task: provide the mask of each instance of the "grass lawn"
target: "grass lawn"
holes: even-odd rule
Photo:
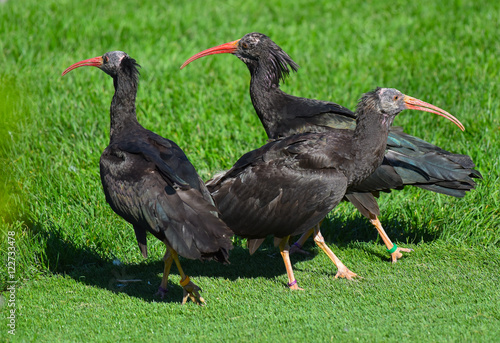
[[[499,341],[500,327],[500,119],[499,107],[500,3],[492,0],[479,3],[462,1],[248,1],[131,1],[8,0],[0,2],[0,292],[0,341],[218,341],[385,341],[456,341],[479,342]],[[180,305],[182,294],[177,269],[173,269],[169,291],[164,301],[154,295],[161,280],[163,244],[149,237],[150,257],[143,261],[130,226],[110,210],[100,186],[98,160],[109,139],[109,107],[113,91],[112,80],[96,68],[82,68],[61,78],[61,72],[72,63],[113,50],[125,50],[142,65],[137,107],[139,120],[144,126],[180,144],[204,180],[230,166],[245,152],[260,146],[267,140],[248,95],[249,73],[243,63],[230,54],[201,59],[180,72],[179,67],[192,54],[215,45],[235,40],[252,31],[266,33],[302,67],[282,86],[286,93],[333,101],[353,109],[361,94],[378,86],[391,87],[450,111],[467,127],[464,133],[442,118],[413,111],[403,112],[395,121],[407,131],[452,152],[471,155],[484,179],[462,200],[412,188],[380,196],[381,220],[393,242],[415,249],[393,266],[374,228],[349,204],[340,204],[323,223],[322,233],[336,255],[363,279],[352,281],[334,279],[335,267],[311,242],[307,243],[308,256],[292,256],[297,279],[305,291],[292,292],[286,288],[287,279],[282,259],[270,240],[251,257],[245,248],[245,241],[236,238],[230,266],[183,260],[185,270],[202,289],[208,306]],[[9,333],[13,308],[15,329]]]

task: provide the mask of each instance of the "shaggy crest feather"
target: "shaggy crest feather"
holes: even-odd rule
[[[267,78],[273,83],[279,84],[281,80],[283,83],[289,75],[291,71],[296,72],[300,66],[292,60],[288,54],[287,54],[273,42],[273,46],[270,50],[270,62],[269,66],[270,68],[267,72]]]

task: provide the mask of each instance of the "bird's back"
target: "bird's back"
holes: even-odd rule
[[[251,94],[254,107],[267,133],[269,138],[274,139],[286,137],[297,133],[314,132],[321,132],[332,128],[337,129],[355,129],[356,123],[355,114],[348,109],[335,103],[313,99],[304,98],[293,96],[283,92],[278,87],[267,91],[251,89]]]
[[[348,157],[341,147],[339,151],[331,150],[328,156],[325,145],[335,146],[329,138],[335,139],[327,134],[312,133],[314,134],[300,134],[274,141],[246,154],[226,173],[207,185],[215,200],[224,220],[236,235],[248,238],[263,238],[270,234],[280,237],[302,233],[319,222],[327,213],[341,201],[347,187],[347,176],[338,168]]]
[[[129,133],[126,137],[114,139],[102,154],[100,163],[101,177],[106,198],[114,211],[133,225],[139,244],[145,245],[145,232],[149,231],[159,239],[164,240],[182,256],[193,259],[208,258],[227,259],[227,251],[232,248],[230,238],[232,234],[223,221],[218,218],[218,212],[208,191],[182,150],[173,142],[144,129]]]
[[[387,192],[396,189],[401,189],[408,185],[413,185],[421,188],[456,197],[463,197],[465,193],[475,187],[474,178],[481,178],[481,174],[474,169],[475,165],[469,156],[452,153],[425,141],[417,137],[406,134],[400,127],[392,127],[389,133],[386,152],[382,165],[371,175],[360,184],[349,187],[348,193]],[[280,115],[275,118],[271,134],[275,137],[281,137],[300,132],[319,132],[345,130],[354,130],[356,124],[355,115],[349,115],[349,109],[342,114],[344,108],[334,103],[311,99],[295,97],[282,92],[278,89],[269,93],[274,93],[272,106]]]

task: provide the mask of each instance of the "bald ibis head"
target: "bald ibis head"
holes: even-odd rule
[[[296,72],[299,67],[282,49],[267,36],[261,33],[254,32],[247,34],[240,39],[210,48],[194,55],[184,62],[180,70],[196,59],[206,56],[216,54],[229,53],[235,55],[247,65],[251,72],[255,70],[259,64],[265,62],[270,64],[277,76],[279,80],[283,81],[289,74],[291,70]]]
[[[137,67],[140,67],[135,60],[123,51],[111,51],[113,52],[108,52],[101,56],[96,57],[84,60],[76,63],[67,68],[62,74],[63,76],[72,70],[84,66],[93,66],[97,67],[109,75],[113,78],[117,76],[119,70],[127,71],[133,74],[136,74],[137,74]],[[132,70],[136,71],[132,73]]]
[[[381,113],[388,125],[391,125],[394,117],[402,111],[406,109],[424,111],[439,115],[451,121],[459,127],[462,131],[466,130],[460,121],[448,112],[438,107],[420,100],[401,93],[399,90],[391,88],[378,88],[374,91],[377,96],[375,103],[371,105],[376,107],[374,109]],[[366,93],[360,102],[360,104],[370,102],[369,100],[363,101],[365,97],[371,96],[370,93]]]

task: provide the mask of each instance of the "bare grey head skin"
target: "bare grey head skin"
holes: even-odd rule
[[[394,117],[407,108],[404,100],[406,96],[396,89],[392,88],[378,88],[375,92],[378,97],[377,106],[378,111],[383,115],[382,123],[389,126],[393,124]]]
[[[121,51],[111,51],[113,52],[108,52],[103,55],[102,58],[102,64],[99,68],[111,76],[114,77],[116,76],[121,64],[123,59],[126,58],[130,58],[125,52]]]
[[[366,113],[378,113],[381,117],[381,124],[387,127],[391,125],[396,115],[408,107],[405,103],[405,96],[398,90],[391,88],[376,88],[375,90],[365,93],[360,100],[357,107],[358,119],[359,122],[359,115],[363,115]]]
[[[119,73],[123,73],[126,77],[130,79],[133,85],[136,86],[138,82],[139,73],[138,68],[141,66],[137,64],[136,60],[130,57],[129,55],[122,51],[113,51],[105,53],[102,57],[102,64],[98,67],[103,71],[115,79]]]
[[[379,100],[380,111],[385,114],[391,115],[395,115],[407,108],[404,100],[404,96],[401,92],[396,89],[392,88],[380,88],[378,92]]]

